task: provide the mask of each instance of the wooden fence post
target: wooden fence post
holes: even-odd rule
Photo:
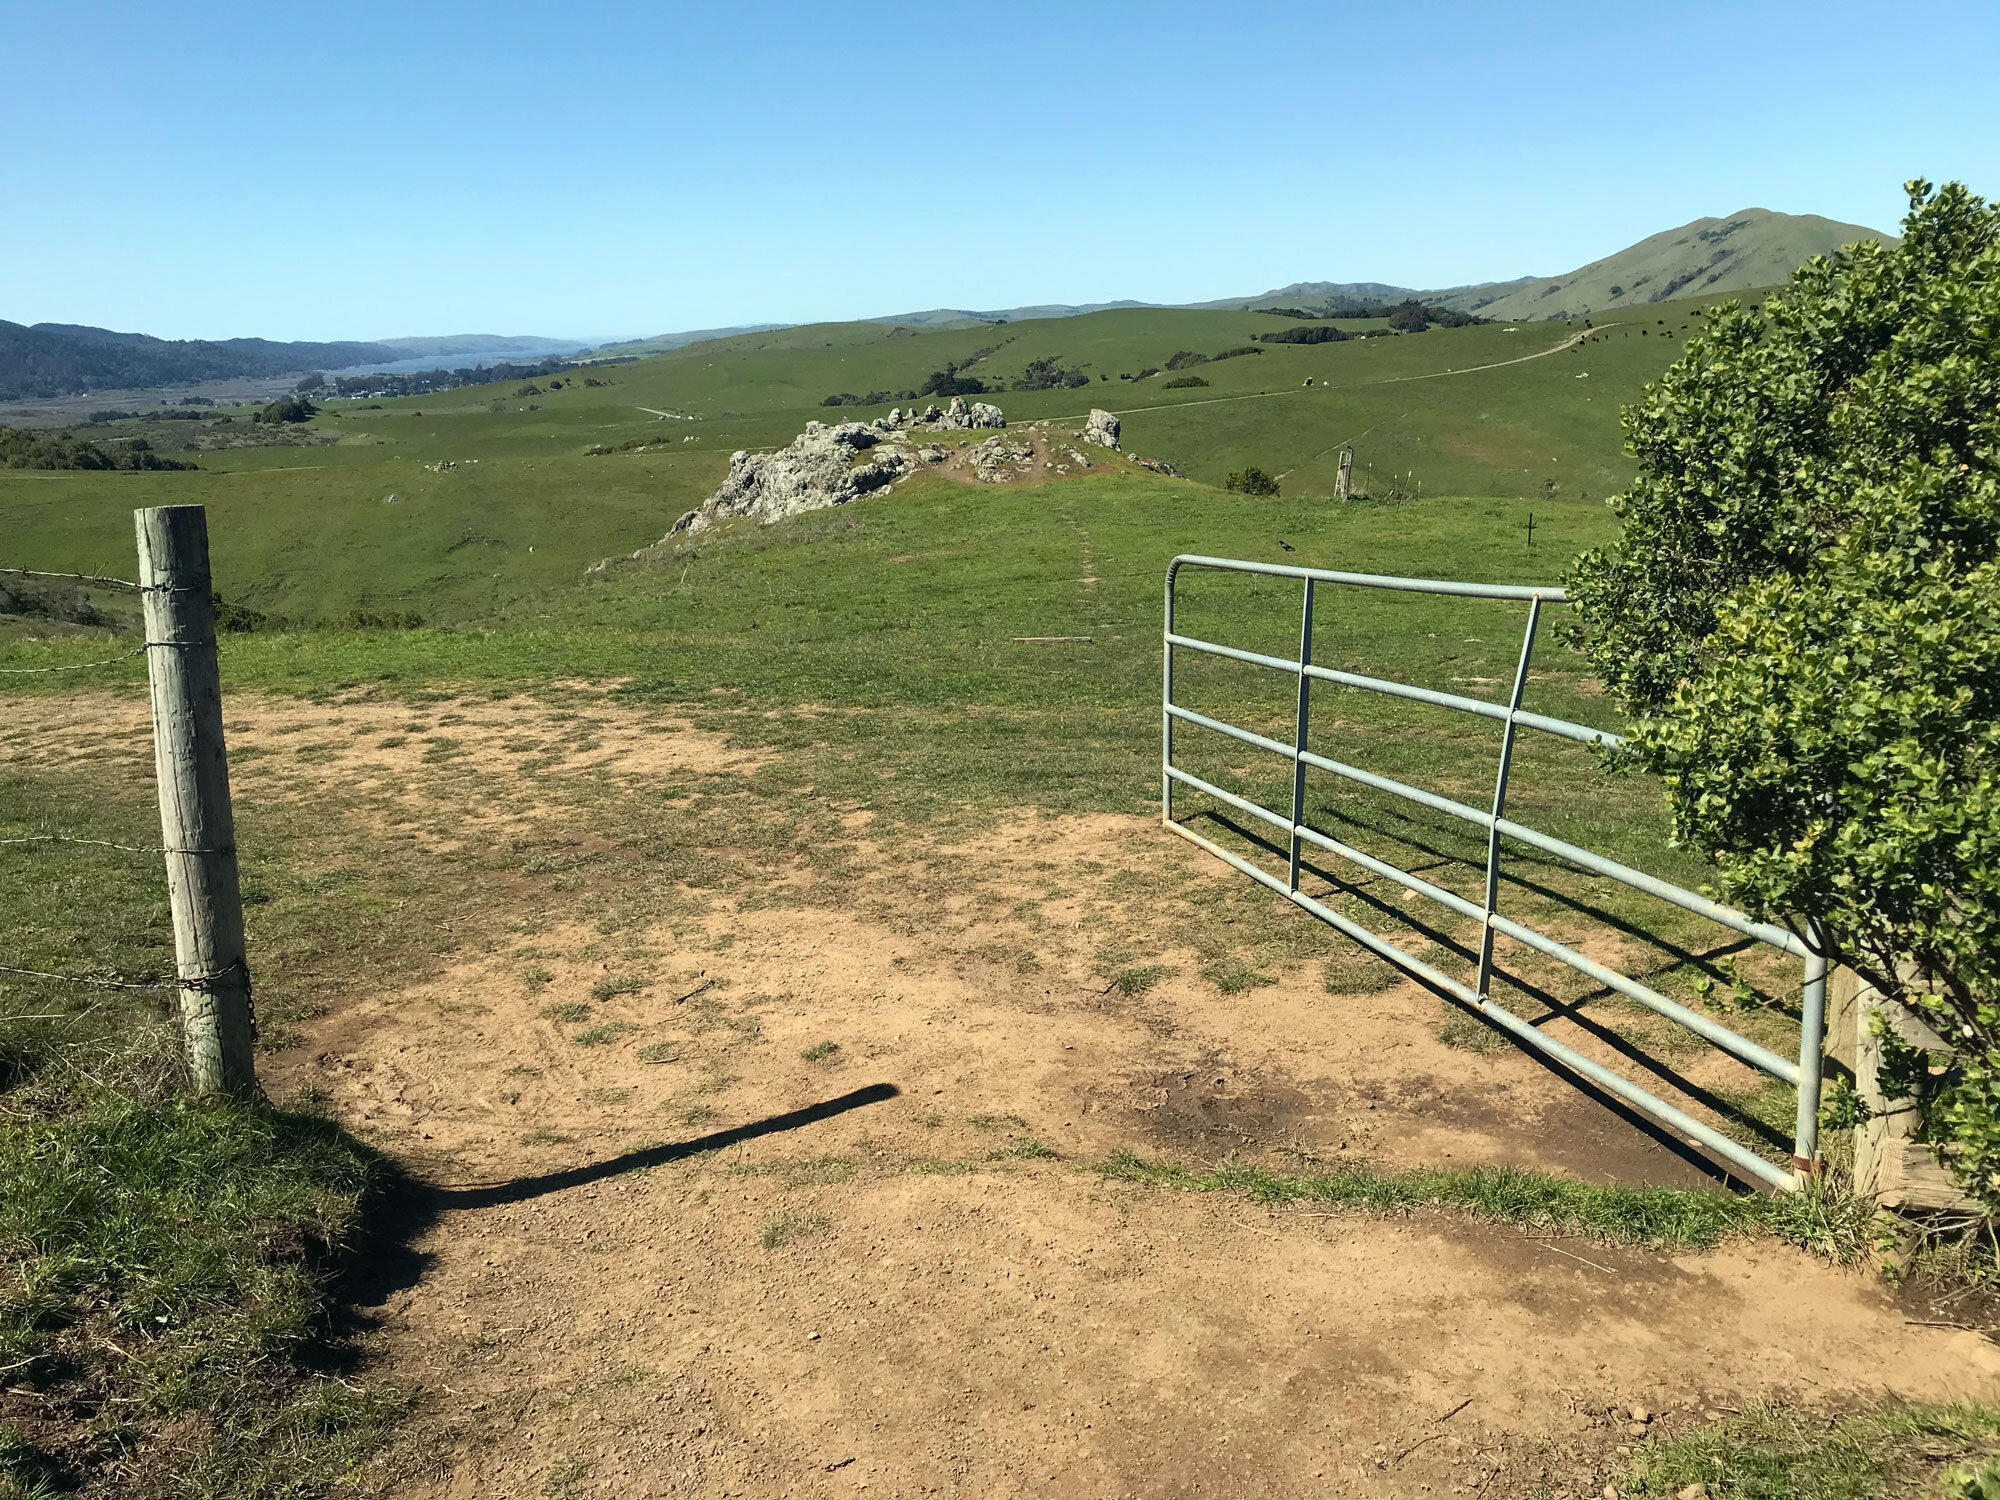
[[[1882,1031],[1893,1031],[1905,1044],[1943,1060],[1951,1051],[1946,1042],[1906,1007],[1885,1002],[1876,990],[1843,966],[1831,971],[1828,996],[1827,1052],[1852,1072],[1856,1092],[1868,1116],[1854,1131],[1854,1194],[1893,1209],[1980,1212],[1979,1205],[1962,1191],[1917,1136],[1923,1121],[1914,1100],[1888,1098],[1879,1079],[1885,1053]]]
[[[194,1087],[199,1093],[247,1093],[255,1090],[250,989],[223,727],[208,539],[203,506],[173,506],[135,511],[162,834],[174,930],[186,1048]]]

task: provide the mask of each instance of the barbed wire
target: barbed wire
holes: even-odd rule
[[[162,641],[147,641],[130,651],[115,657],[88,662],[40,668],[0,668],[0,672],[9,675],[30,675],[79,670],[116,664],[130,658],[144,654],[147,650],[158,647],[175,647],[179,648],[198,647],[212,643],[195,640],[166,640]]]
[[[80,670],[117,664],[136,656],[143,655],[152,643],[148,643],[114,657],[81,663],[39,668],[0,668],[0,672],[9,675],[37,675]]]
[[[131,846],[103,840],[51,834],[0,839],[0,846],[39,843],[58,843],[99,846],[121,851],[145,854],[164,854],[193,856],[234,854],[238,851],[234,845],[211,848],[154,846]]]
[[[256,1001],[250,982],[250,966],[240,959],[211,974],[191,974],[170,982],[122,980],[101,980],[90,974],[54,974],[45,968],[17,968],[12,964],[0,964],[0,974],[17,974],[31,980],[55,980],[60,984],[87,984],[99,990],[147,990],[156,994],[171,994],[177,990],[199,990],[212,995],[230,974],[241,974],[244,979],[244,1011],[250,1023],[250,1040],[257,1040]],[[21,1020],[16,1016],[0,1016],[0,1020]]]
[[[53,843],[99,846],[121,851],[146,854],[161,853],[204,853],[221,851],[189,850],[170,850],[160,846],[129,846],[106,840],[82,838],[55,834],[39,834],[19,837],[0,838],[0,846]]]
[[[0,566],[0,574],[41,578],[59,579],[119,587],[136,592],[196,592],[200,589],[194,585],[146,584],[102,575],[42,570]]]

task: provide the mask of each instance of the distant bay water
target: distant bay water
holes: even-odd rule
[[[380,373],[404,374],[435,369],[455,369],[494,365],[499,363],[532,364],[552,356],[563,357],[593,346],[582,341],[570,346],[551,347],[546,344],[483,350],[476,354],[431,354],[387,362],[370,363],[324,372],[330,377],[352,376]]]

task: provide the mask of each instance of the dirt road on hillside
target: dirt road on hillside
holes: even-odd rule
[[[1153,889],[1211,906],[1237,889],[1229,874],[1142,818],[1021,814],[954,845],[891,840],[853,813],[837,880],[790,856],[765,860],[754,877],[661,892],[658,917],[638,917],[561,866],[532,896],[464,889],[458,951],[418,982],[349,993],[264,1068],[273,1090],[305,1088],[430,1185],[408,1208],[408,1253],[381,1258],[364,1288],[371,1373],[416,1391],[408,1433],[374,1475],[406,1497],[799,1496],[1100,1497],[1594,1495],[1644,1437],[1611,1407],[1648,1406],[1658,1435],[1763,1397],[1816,1405],[1992,1395],[2000,1352],[1973,1332],[1914,1325],[1881,1282],[1766,1241],[1679,1256],[1526,1234],[1438,1212],[1391,1218],[1265,1210],[1242,1198],[1133,1184],[1091,1169],[1117,1150],[1188,1162],[1520,1163],[1600,1181],[1698,1183],[1694,1169],[1514,1050],[1480,1054],[1443,1045],[1437,1000],[1409,985],[1329,995],[1314,965],[1230,995],[1202,977],[1171,922],[1134,932]],[[771,759],[711,731],[608,702],[557,711],[528,699],[432,704],[449,757],[388,728],[413,709],[236,698],[229,707],[240,806],[311,798],[443,850],[565,819],[669,794],[691,772],[748,781]],[[2,757],[143,756],[144,700],[23,699]],[[1096,956],[1111,938],[1141,945],[1151,985],[1107,984]],[[472,785],[492,800],[453,822],[441,801]]]

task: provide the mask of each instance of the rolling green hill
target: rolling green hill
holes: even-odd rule
[[[1477,496],[1546,508],[1552,499],[1594,509],[1630,476],[1616,415],[1674,355],[1700,304],[1681,301],[1587,330],[1533,323],[1483,326],[1311,346],[1252,344],[1254,334],[1291,325],[1269,314],[1136,308],[993,327],[923,330],[854,323],[770,330],[715,340],[567,379],[557,388],[481,387],[397,400],[328,403],[305,435],[322,446],[258,446],[196,452],[197,473],[125,474],[0,471],[1,562],[119,573],[130,568],[130,509],[143,504],[201,502],[211,506],[223,593],[259,609],[307,621],[397,609],[449,624],[501,618],[574,589],[590,562],[648,545],[719,483],[733,450],[785,444],[810,420],[870,418],[889,406],[826,409],[826,394],[912,390],[948,362],[993,385],[1010,421],[1081,417],[1094,405],[1122,413],[1128,450],[1169,460],[1197,483],[1131,481],[1220,506],[1222,478],[1249,463],[1280,476],[1286,497],[1329,496],[1341,444],[1354,444],[1358,479],[1376,497]],[[169,455],[204,423],[127,421],[91,427],[95,441],[142,436]],[[1212,356],[1248,346],[1263,351],[1192,365],[1208,386],[1170,391],[1161,376],[1125,380],[1183,350]],[[1006,391],[1031,360],[1048,357],[1089,376],[1087,389]],[[216,434],[278,436],[238,417]]]
[[[1751,207],[1723,219],[1705,218],[1655,235],[1567,274],[1525,282],[1423,294],[1428,301],[1493,318],[1548,319],[1603,314],[1697,294],[1741,292],[1782,283],[1803,261],[1864,239],[1894,244],[1894,237],[1869,228],[1809,215],[1789,215]]]

